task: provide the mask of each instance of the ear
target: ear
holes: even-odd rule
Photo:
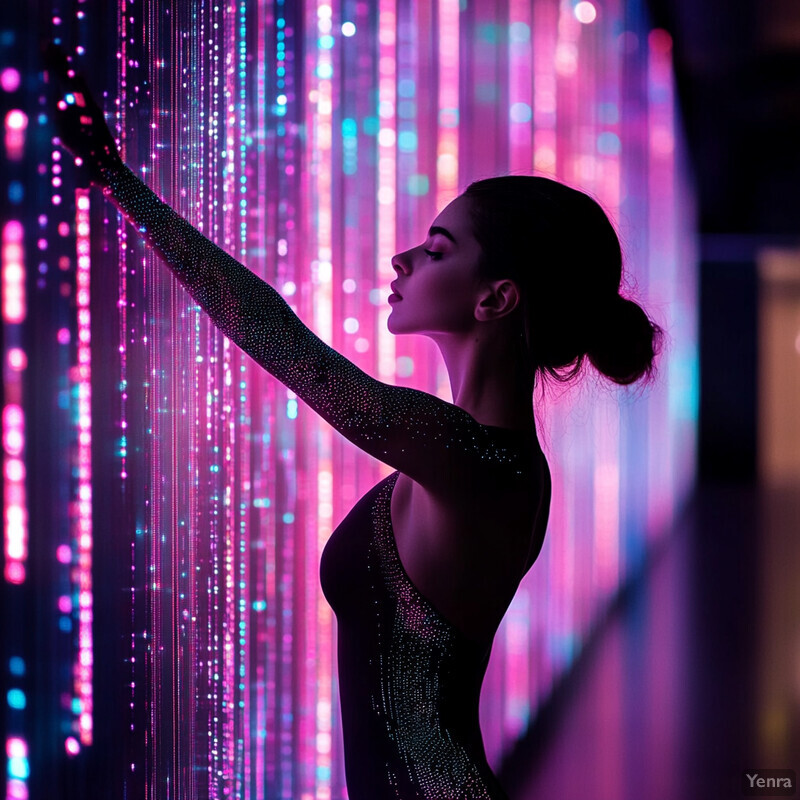
[[[514,281],[506,279],[495,281],[487,282],[482,289],[475,307],[474,316],[479,321],[490,321],[502,318],[513,312],[520,305],[521,299],[520,290]]]

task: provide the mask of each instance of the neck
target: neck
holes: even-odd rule
[[[439,348],[447,369],[454,404],[465,410],[481,424],[521,430],[535,430],[532,406],[533,381],[527,374],[518,352],[513,346],[513,339],[498,328],[489,329],[482,325],[482,329],[466,335],[437,335],[432,337]]]

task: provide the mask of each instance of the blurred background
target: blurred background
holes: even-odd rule
[[[602,638],[545,724],[547,743],[536,754],[535,778],[520,778],[530,796],[579,797],[586,779],[567,768],[589,753],[589,774],[600,777],[602,797],[741,797],[741,768],[799,768],[800,591],[798,587],[800,512],[798,413],[800,406],[800,199],[797,191],[800,175],[800,6],[787,0],[691,3],[684,0],[651,0],[652,19],[673,34],[675,76],[698,208],[700,389],[697,487],[672,545],[639,586],[624,599]],[[662,784],[642,754],[655,739],[636,711],[651,702],[653,684],[646,667],[651,657],[670,657],[652,646],[650,637],[662,606],[673,603],[688,668],[681,690],[682,730],[679,759]],[[622,762],[596,740],[611,718],[616,720],[615,734],[630,746]],[[624,703],[608,698],[616,678]]]
[[[51,142],[52,93],[37,55],[41,40],[59,40],[90,78],[130,166],[204,232],[276,285],[315,331],[371,374],[449,396],[441,365],[426,341],[394,340],[385,330],[391,254],[415,242],[437,211],[471,180],[490,174],[537,171],[586,189],[601,201],[621,230],[630,286],[669,334],[656,383],[641,392],[612,392],[592,381],[538,397],[543,440],[556,480],[546,548],[518,591],[495,643],[480,707],[487,751],[511,797],[614,800],[741,797],[744,771],[800,768],[800,201],[800,7],[790,0],[591,0],[384,0],[100,3],[41,0],[0,10],[0,62],[4,529],[0,670],[6,799],[111,797],[345,798],[336,690],[335,623],[317,585],[319,550],[348,507],[387,470],[361,456],[218,335],[121,219]]]
[[[800,601],[797,585],[800,533],[798,410],[800,406],[800,268],[798,264],[800,89],[800,7],[785,0],[692,3],[681,0],[653,0],[649,5],[654,21],[673,34],[675,76],[698,205],[699,261],[699,338],[701,373],[697,488],[671,548],[623,604],[560,707],[546,726],[551,735],[533,779],[523,782],[533,796],[579,797],[582,779],[565,768],[591,752],[590,774],[604,776],[603,797],[741,797],[740,771],[744,766],[798,769],[800,722],[798,717]],[[609,716],[609,671],[625,684],[619,689],[635,709],[648,702],[648,637],[660,605],[677,603],[689,669],[683,687],[683,733],[680,764],[660,788],[654,790],[653,771],[643,766],[638,747],[631,748],[623,766],[593,741]],[[620,722],[625,742],[653,740],[633,712]]]

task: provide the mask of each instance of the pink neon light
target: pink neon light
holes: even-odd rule
[[[17,404],[8,404],[2,410],[2,431],[4,455],[4,471],[6,479],[4,483],[4,546],[6,563],[3,577],[10,583],[17,584],[24,582],[26,575],[25,565],[28,554],[28,514],[25,484],[25,465],[22,459],[25,445],[25,419],[22,407]],[[10,388],[19,390],[19,387],[12,384]]]
[[[22,371],[27,368],[28,361],[25,351],[20,348],[15,347],[8,349],[7,357],[7,361],[10,368],[15,371]]]
[[[24,414],[21,406],[14,404],[9,404],[4,407],[2,416],[3,424],[3,444],[7,454],[13,456],[19,456],[22,452],[24,445]]]
[[[315,124],[314,158],[317,164],[314,185],[317,227],[313,250],[315,262],[312,266],[313,316],[314,324],[321,337],[329,342],[334,342],[333,307],[333,273],[334,267],[333,238],[334,209],[332,204],[334,78],[338,78],[339,65],[331,46],[315,50]],[[317,596],[315,604],[320,627],[304,626],[302,633],[303,646],[315,663],[316,687],[305,686],[301,701],[310,708],[329,707],[332,701],[331,691],[332,659],[327,645],[332,635],[332,617]],[[316,545],[312,550],[320,550],[332,531],[332,490],[328,480],[332,442],[331,432],[314,420],[311,425],[320,455],[315,485],[311,489],[309,501],[316,504],[317,530],[312,530],[313,514],[308,516],[308,534]],[[320,747],[319,733],[330,730],[330,725],[319,714],[301,721],[299,729],[307,744],[297,754],[314,766],[319,777],[315,782],[315,795],[322,800],[331,798],[331,753]],[[312,18],[320,41],[333,35],[332,9],[328,4],[317,7],[316,19]],[[307,558],[303,565],[304,581],[314,580],[315,559]],[[296,403],[294,396],[287,392],[287,401]],[[283,648],[290,646],[290,640],[284,639]],[[280,248],[288,247],[286,241]]]
[[[92,678],[93,649],[92,630],[92,523],[92,474],[91,455],[92,433],[91,404],[91,371],[90,260],[90,206],[88,190],[78,189],[76,193],[76,248],[78,256],[76,277],[77,289],[78,356],[77,385],[78,406],[77,413],[78,440],[77,457],[78,470],[77,513],[73,519],[73,539],[77,544],[77,580],[80,591],[79,596],[78,651],[76,663],[73,668],[75,693],[81,702],[82,713],[79,718],[80,743],[84,745],[92,744],[92,721],[93,701]]]
[[[4,322],[18,324],[25,320],[26,314],[25,274],[23,240],[23,226],[19,221],[11,220],[4,225],[2,235],[2,287],[3,293],[2,304]]]
[[[28,118],[24,112],[18,109],[13,109],[6,113],[5,122],[5,146],[7,158],[12,161],[20,161],[23,155]]]
[[[580,22],[584,24],[590,24],[596,20],[597,16],[597,10],[593,3],[589,2],[586,0],[582,0],[581,2],[577,3],[574,9],[575,18]]]
[[[28,119],[26,114],[20,110],[10,110],[6,116],[6,126],[9,130],[16,131],[24,131],[27,126]]]
[[[7,739],[6,750],[7,756],[10,758],[27,758],[28,752],[27,744],[25,740],[19,737],[11,737]]]
[[[459,0],[439,0],[439,69],[440,73],[438,107],[439,113],[437,160],[437,209],[441,209],[456,196],[458,187],[458,160],[459,156],[458,139],[459,105]]]
[[[5,471],[6,479],[13,482],[19,482],[23,480],[25,476],[25,466],[23,461],[18,458],[10,458],[6,460]]]
[[[25,782],[19,779],[9,779],[7,786],[7,797],[11,800],[29,800],[29,795],[27,785]]]
[[[27,782],[27,778],[30,768],[28,761],[28,749],[27,742],[20,737],[9,737],[6,742],[6,752],[8,760],[8,772],[9,776],[6,786],[6,797],[12,800],[28,800],[29,795]]]
[[[13,584],[23,584],[26,578],[26,572],[24,564],[17,561],[7,561],[4,572],[4,577],[7,582]]]
[[[15,91],[19,88],[21,81],[21,77],[19,71],[14,68],[10,67],[3,70],[0,74],[0,86],[5,91],[10,93]]]
[[[653,29],[648,36],[648,44],[653,51],[661,56],[669,56],[672,49],[672,38],[668,31],[661,29]],[[667,69],[666,77],[669,78],[670,62],[664,62]]]

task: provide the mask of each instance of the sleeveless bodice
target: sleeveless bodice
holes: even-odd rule
[[[390,512],[391,495],[399,473],[395,472],[364,495],[328,540],[321,559],[322,588],[337,617],[339,681],[347,782],[350,800],[436,800],[484,798],[495,800],[506,797],[487,764],[479,726],[478,707],[481,687],[491,648],[472,641],[451,625],[417,589],[405,571],[396,546]]]

